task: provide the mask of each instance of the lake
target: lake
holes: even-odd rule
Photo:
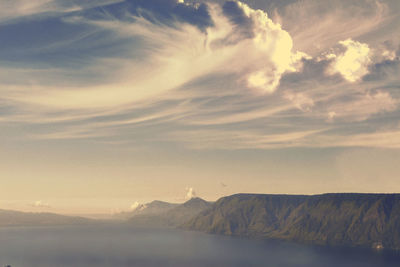
[[[14,267],[62,267],[66,266],[81,267],[118,267],[127,266],[150,267],[168,266],[181,267],[245,267],[249,266],[260,267],[358,267],[368,267],[372,266],[385,267],[398,267],[400,262],[400,254],[396,252],[384,251],[374,251],[366,249],[352,249],[336,248],[302,245],[284,242],[248,239],[213,235],[170,229],[157,229],[137,228],[118,225],[106,226],[39,227],[30,227],[0,228],[0,266],[10,265]]]

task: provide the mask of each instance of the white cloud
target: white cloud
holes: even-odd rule
[[[384,60],[394,60],[396,57],[396,51],[394,50],[383,50],[381,54]]]
[[[328,113],[328,120],[331,121],[336,117],[336,112],[335,111],[331,111],[329,112]]]
[[[50,205],[48,203],[41,201],[43,200],[37,200],[39,201],[35,201],[32,205],[33,207],[42,208],[50,208]]]
[[[274,92],[279,84],[280,79],[283,73],[292,71],[296,71],[296,67],[300,67],[298,64],[303,57],[307,57],[306,54],[299,52],[295,53],[292,51],[293,45],[292,39],[288,32],[282,29],[280,24],[274,22],[269,18],[267,13],[261,10],[254,10],[244,3],[238,2],[238,4],[242,9],[247,17],[251,19],[253,28],[254,35],[250,49],[258,52],[259,59],[253,62],[257,69],[248,75],[248,86],[260,89],[265,92],[271,93]]]
[[[130,210],[133,211],[141,211],[147,208],[147,205],[146,204],[142,204],[136,201],[130,206]]]
[[[196,197],[197,196],[195,191],[192,187],[188,187],[187,189],[186,187],[186,191],[185,200],[189,200]]]
[[[266,92],[270,93],[274,92],[277,86],[279,81],[276,78],[272,69],[270,72],[262,71],[258,71],[250,74],[247,81],[248,81],[248,86],[255,88],[259,88]]]
[[[136,201],[136,202],[133,203],[130,207],[131,210],[133,211],[140,207],[142,205],[140,203]]]
[[[329,56],[334,59],[328,71],[331,74],[340,73],[347,81],[351,82],[355,82],[359,80],[368,73],[368,66],[371,62],[370,55],[370,49],[368,45],[363,43],[358,42],[351,39],[347,39],[338,43],[345,48],[345,52],[335,56],[331,54]]]

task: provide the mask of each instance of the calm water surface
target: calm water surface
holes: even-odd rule
[[[396,267],[400,266],[400,254],[393,252],[374,252],[369,250],[353,249],[335,249],[323,247],[317,247],[272,241],[251,240],[238,238],[209,235],[200,233],[166,229],[152,229],[136,228],[116,226],[92,226],[25,228],[0,228],[0,267],[9,264],[13,267],[61,267],[65,266],[82,267],[118,267],[126,266],[149,267],[169,266],[180,267],[237,267],[241,266],[268,267],[368,267]]]

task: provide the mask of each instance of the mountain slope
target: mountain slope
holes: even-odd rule
[[[114,215],[114,218],[119,219],[128,219],[132,218],[136,216],[142,216],[155,215],[167,212],[168,211],[175,207],[179,206],[181,204],[164,202],[165,201],[162,201],[156,200],[146,204],[142,204],[138,205],[135,210],[128,212],[124,212]]]
[[[164,226],[175,227],[180,225],[186,222],[202,211],[203,211],[210,207],[212,204],[200,198],[193,198],[182,204],[171,204],[175,206],[166,210],[157,210],[160,212],[146,213],[135,214],[128,220],[132,224],[138,225],[153,226]]]
[[[183,228],[219,234],[272,238],[298,241],[306,243],[357,246],[382,246],[389,248],[400,249],[400,194],[328,194],[311,196],[295,195],[269,195],[239,194],[220,199],[211,207],[184,224]]]
[[[0,227],[9,226],[39,226],[60,225],[64,225],[87,224],[92,223],[95,221],[86,218],[60,215],[51,213],[36,213],[24,212],[5,210],[0,210]]]

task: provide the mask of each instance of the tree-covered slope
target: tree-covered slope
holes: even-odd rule
[[[183,228],[219,234],[247,236],[283,239],[308,243],[338,245],[363,246],[381,246],[388,248],[400,249],[400,194],[329,194],[309,196],[299,195],[269,195],[239,194],[220,199],[210,208],[204,211],[189,221],[183,224]]]

